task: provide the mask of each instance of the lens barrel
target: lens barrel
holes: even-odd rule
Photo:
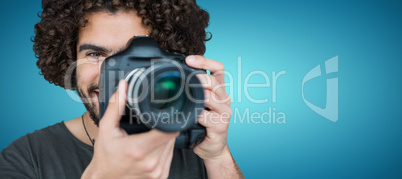
[[[140,121],[149,128],[154,128],[168,132],[182,131],[187,129],[196,124],[197,118],[204,108],[204,94],[202,86],[196,75],[196,73],[182,64],[172,61],[159,61],[147,68],[136,69],[129,73],[126,79],[128,82],[128,102],[127,106],[134,111]]]

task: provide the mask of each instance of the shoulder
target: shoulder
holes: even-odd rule
[[[58,123],[51,126],[49,126],[40,130],[35,130],[34,132],[26,134],[13,142],[6,148],[1,152],[1,156],[3,156],[6,154],[10,154],[17,153],[23,155],[27,153],[33,153],[31,152],[37,148],[37,147],[54,140],[62,134],[58,134],[63,132],[63,123]]]
[[[16,140],[0,153],[0,178],[13,176],[13,178],[60,178],[60,176],[68,176],[71,178],[78,178],[90,161],[93,151],[91,147],[81,142],[72,135],[67,128],[64,123],[59,123],[30,133]]]
[[[3,150],[14,150],[23,148],[27,151],[31,152],[35,156],[41,156],[48,155],[50,151],[52,153],[59,151],[66,151],[67,149],[72,150],[79,150],[81,149],[87,151],[92,151],[93,149],[89,146],[83,143],[73,136],[64,123],[65,122],[60,122],[42,129],[41,130],[37,130],[22,137],[13,142],[10,146]]]
[[[30,177],[34,177],[35,173],[35,158],[34,154],[38,147],[39,146],[54,137],[55,131],[62,129],[62,123],[57,123],[57,124],[50,126],[40,130],[37,130],[33,132],[21,137],[10,144],[8,147],[1,151],[0,156],[0,176]]]
[[[36,130],[33,132],[21,137],[13,142],[10,146],[5,149],[12,147],[11,148],[15,147],[22,148],[31,148],[35,149],[37,147],[44,146],[42,145],[50,142],[52,143],[61,139],[66,135],[65,127],[63,123],[61,122],[39,130]]]

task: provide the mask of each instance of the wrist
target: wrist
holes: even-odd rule
[[[232,160],[232,157],[228,146],[226,145],[219,154],[209,157],[207,157],[203,158],[205,164],[206,163],[220,163],[220,162],[228,160]]]
[[[222,178],[232,178],[230,179],[237,178],[244,178],[244,177],[240,169],[235,161],[232,156],[228,147],[226,149],[222,151],[221,155],[217,156],[218,157],[204,159],[204,163],[208,174],[208,178],[214,179],[217,178],[221,179]]]

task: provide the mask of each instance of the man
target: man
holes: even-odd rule
[[[231,115],[230,100],[224,89],[223,65],[219,62],[201,56],[205,51],[206,32],[209,18],[208,13],[198,7],[193,0],[108,0],[44,0],[42,4],[43,10],[41,16],[42,20],[35,27],[34,50],[39,60],[37,64],[46,80],[64,88],[76,89],[88,111],[80,117],[48,127],[22,137],[3,150],[0,156],[0,178],[169,178],[243,178],[243,175],[232,157],[226,141],[229,120]],[[100,67],[104,59],[125,48],[128,41],[135,35],[143,36],[147,35],[157,40],[161,47],[170,51],[189,55],[185,62],[191,67],[210,71],[212,75],[202,74],[197,75],[203,84],[206,98],[205,106],[210,110],[204,110],[198,120],[200,124],[206,127],[207,133],[205,140],[193,149],[174,149],[174,143],[178,133],[165,133],[154,129],[148,132],[133,135],[129,135],[118,126],[126,101],[127,84],[124,80],[120,81],[118,88],[111,98],[104,116],[100,120],[98,100]],[[75,73],[71,77],[67,69],[74,64]],[[74,79],[71,87],[67,84],[70,78]]]

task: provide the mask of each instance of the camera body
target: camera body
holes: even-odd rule
[[[119,80],[124,79],[128,82],[127,103],[124,114],[120,122],[120,127],[130,134],[145,132],[155,128],[167,132],[173,132],[180,131],[180,135],[176,139],[175,148],[193,148],[205,138],[206,131],[204,127],[198,124],[197,120],[201,112],[204,108],[204,91],[200,82],[196,75],[206,71],[191,68],[185,64],[185,56],[163,50],[155,40],[146,36],[136,37],[130,40],[126,49],[116,54],[105,59],[101,67],[99,83],[99,110],[101,119],[107,108],[110,98],[116,90]]]

